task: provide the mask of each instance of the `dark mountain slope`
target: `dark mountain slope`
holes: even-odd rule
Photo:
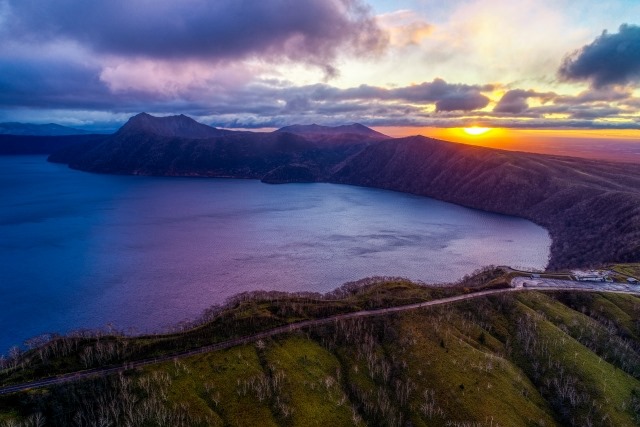
[[[527,218],[547,228],[553,239],[550,267],[555,268],[611,261],[640,260],[640,165],[611,163],[565,157],[558,157],[497,150],[445,142],[419,136],[385,141],[370,146],[341,167],[331,178],[333,182],[389,189],[427,196],[479,209]]]
[[[128,133],[148,133],[165,137],[176,137],[194,139],[200,139],[216,137],[226,135],[233,133],[232,131],[222,130],[202,124],[184,115],[161,117],[152,116],[146,113],[141,113],[130,118],[128,122],[118,131],[118,134]]]
[[[159,118],[143,114],[134,117],[116,133],[100,143],[69,147],[50,156],[51,161],[69,164],[73,168],[94,172],[150,175],[232,177],[261,179],[271,171],[280,168],[273,182],[291,182],[301,179],[299,166],[305,168],[304,182],[325,178],[335,166],[353,154],[359,152],[367,143],[360,140],[352,143],[334,144],[325,144],[309,140],[301,136],[285,132],[262,133],[221,131],[201,125],[183,116]],[[212,131],[226,134],[213,137],[193,137]],[[294,164],[293,168],[281,168]]]

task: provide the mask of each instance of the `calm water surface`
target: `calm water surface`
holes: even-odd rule
[[[435,200],[381,190],[326,184],[304,184],[270,185],[251,180],[164,178],[100,175],[70,170],[66,166],[47,163],[43,156],[18,157],[0,157],[0,354],[26,338],[47,332],[65,332],[79,328],[102,327],[111,322],[120,329],[159,330],[185,319],[194,319],[209,305],[220,303],[233,294],[258,289],[326,292],[348,281],[375,275],[401,276],[428,282],[453,281],[489,263],[542,269],[547,263],[550,241],[547,231],[525,220],[468,209]]]

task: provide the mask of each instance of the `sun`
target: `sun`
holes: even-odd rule
[[[463,128],[464,132],[470,135],[476,136],[483,135],[493,129],[491,128],[473,126],[475,127]]]

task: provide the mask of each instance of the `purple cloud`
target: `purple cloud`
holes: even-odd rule
[[[265,0],[257,1],[242,0],[190,1],[182,2],[163,0],[58,0],[54,2],[35,0],[6,0],[8,7],[7,25],[0,36],[27,43],[57,41],[72,41],[96,53],[128,57],[140,57],[158,59],[203,59],[221,61],[242,59],[250,57],[281,58],[308,63],[322,67],[328,74],[336,73],[332,63],[339,51],[362,55],[380,51],[387,44],[387,36],[377,25],[368,8],[359,0]]]
[[[436,111],[470,111],[485,108],[491,100],[480,92],[493,90],[494,85],[481,85],[451,84],[440,78],[436,78],[432,82],[428,82],[392,89],[367,85],[361,85],[354,88],[340,89],[327,85],[315,85],[304,88],[294,96],[299,100],[304,97],[317,101],[375,100],[384,101],[399,101],[424,104],[436,104]]]
[[[487,106],[489,102],[489,98],[479,93],[467,94],[455,95],[443,98],[435,103],[437,112],[465,111],[466,112],[483,108]]]

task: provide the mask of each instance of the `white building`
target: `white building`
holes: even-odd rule
[[[574,270],[572,272],[577,281],[581,281],[604,282],[608,280],[610,272],[603,270]]]

